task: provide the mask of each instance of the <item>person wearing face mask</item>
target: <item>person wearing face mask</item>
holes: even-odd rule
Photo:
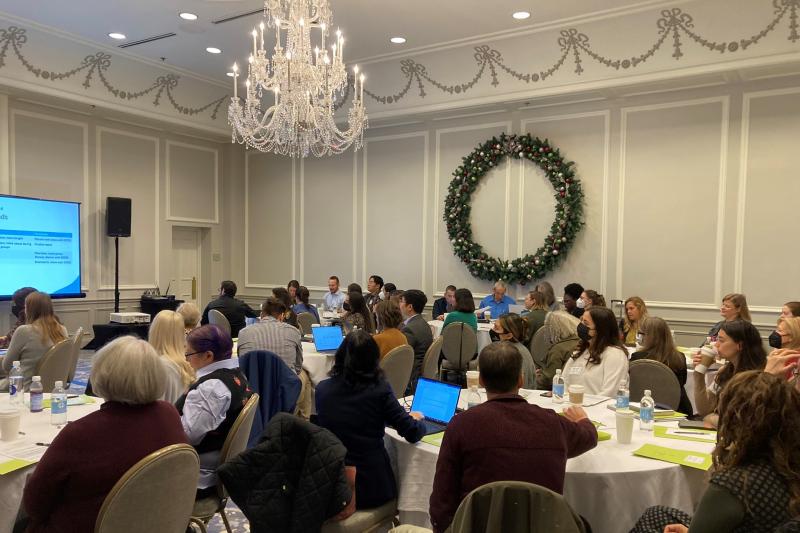
[[[28,295],[38,291],[34,288],[30,287],[24,287],[15,291],[12,296],[12,313],[17,319],[15,323],[11,328],[7,335],[0,337],[0,349],[4,349],[8,348],[15,330],[26,323],[25,306],[25,300]]]
[[[800,350],[800,317],[793,317],[783,318],[779,319],[776,330],[771,333],[769,337],[769,346],[775,349],[775,351],[782,350]]]
[[[661,317],[646,317],[639,326],[636,342],[637,350],[631,357],[631,362],[642,359],[647,359],[659,362],[670,368],[675,374],[681,387],[681,393],[678,408],[678,412],[692,416],[693,409],[685,389],[687,378],[686,357],[676,349],[671,332],[667,324]]]
[[[718,372],[711,386],[706,387],[705,379],[694,377],[694,395],[696,408],[699,415],[703,416],[707,424],[713,427],[717,427],[718,419],[716,412],[719,394],[735,374],[750,370],[764,370],[767,357],[762,344],[760,333],[750,322],[743,320],[731,320],[721,325],[715,345],[718,357],[727,361]],[[700,371],[697,367],[701,362],[701,355],[697,353],[694,357],[695,372],[705,373]]]
[[[562,372],[568,384],[580,384],[584,386],[586,393],[610,397],[616,395],[620,382],[628,376],[628,358],[627,353],[619,338],[619,330],[614,312],[605,307],[591,307],[581,316],[581,322],[577,327],[577,333],[580,340],[576,353],[567,361]]]

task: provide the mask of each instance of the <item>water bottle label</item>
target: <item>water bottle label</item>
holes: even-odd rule
[[[67,402],[66,398],[60,398],[56,399],[54,398],[51,402],[51,412],[54,414],[62,414],[66,413],[67,409]]]
[[[9,393],[12,397],[17,395],[18,391],[18,390],[14,381],[12,379],[9,385]]]
[[[627,409],[629,406],[629,397],[627,396],[618,396],[616,400],[616,409]]]
[[[30,399],[30,407],[31,411],[35,412],[42,411],[43,407],[42,403],[43,397],[41,393],[32,393]]]
[[[653,409],[651,408],[642,408],[644,409],[640,409],[640,418],[641,422],[647,423],[653,421]]]
[[[555,384],[554,383],[552,392],[554,396],[561,397],[563,397],[565,392],[565,385],[563,384]]]

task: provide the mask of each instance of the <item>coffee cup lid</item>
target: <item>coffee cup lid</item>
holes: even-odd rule
[[[633,417],[635,414],[632,410],[628,409],[618,409],[615,411],[616,415],[620,416],[629,417]]]
[[[569,386],[569,391],[578,393],[583,392],[585,391],[585,387],[582,385],[578,384],[574,384]]]

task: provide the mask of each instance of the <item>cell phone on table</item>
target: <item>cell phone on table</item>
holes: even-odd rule
[[[542,397],[544,397],[548,398],[552,397],[552,392],[550,391],[546,391],[539,395]]]
[[[703,420],[690,420],[686,419],[678,421],[678,427],[686,429],[713,429],[708,426]]]

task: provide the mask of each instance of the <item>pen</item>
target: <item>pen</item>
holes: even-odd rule
[[[682,431],[675,431],[674,434],[696,435],[707,435],[710,433],[708,432],[702,432]]]
[[[49,443],[37,442],[38,443],[34,443],[38,446],[44,446],[46,447],[50,445]]]

